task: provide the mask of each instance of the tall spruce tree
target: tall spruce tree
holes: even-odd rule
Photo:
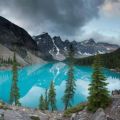
[[[48,96],[49,103],[52,111],[53,111],[57,109],[56,106],[56,95],[54,86],[54,82],[52,80],[51,82]]]
[[[40,100],[39,109],[41,110],[45,110],[45,100],[43,96],[43,95],[40,96]]]
[[[11,87],[10,100],[11,105],[13,103],[18,106],[20,106],[21,105],[19,101],[20,95],[19,94],[18,81],[18,75],[17,64],[16,55],[14,51],[13,61],[12,72],[13,75]]]
[[[48,104],[49,106],[48,97],[48,89],[46,89],[45,92],[45,109],[48,110]]]
[[[110,102],[110,97],[109,92],[106,87],[108,84],[107,82],[106,84],[106,79],[103,73],[102,72],[102,62],[100,58],[100,55],[96,55],[93,66],[92,82],[91,83],[89,89],[88,105],[88,110],[91,111],[95,112],[98,108],[105,108]]]
[[[64,92],[63,100],[65,107],[65,111],[68,107],[72,106],[72,101],[74,97],[76,84],[75,85],[74,71],[74,52],[73,47],[71,44],[69,52],[68,65],[68,78],[66,82],[66,88]]]

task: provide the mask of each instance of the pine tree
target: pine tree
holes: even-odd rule
[[[110,102],[110,97],[109,92],[106,87],[108,84],[106,83],[106,79],[102,72],[102,64],[101,64],[102,62],[100,58],[100,55],[96,55],[93,66],[93,69],[92,82],[90,85],[89,90],[88,105],[88,110],[95,112],[98,108],[105,108]]]
[[[76,84],[75,85],[74,71],[74,51],[72,46],[71,44],[70,48],[68,62],[69,60],[68,67],[68,78],[66,82],[66,88],[64,92],[63,100],[65,107],[65,111],[68,107],[72,106],[72,103],[71,103],[74,97]]]
[[[45,100],[43,96],[43,95],[40,96],[40,100],[39,109],[41,110],[45,110]]]
[[[48,99],[48,90],[46,88],[45,95],[45,109],[48,110],[48,104],[49,106]]]
[[[13,60],[13,64],[12,71],[13,75],[11,88],[10,99],[10,103],[13,103],[14,101],[15,105],[20,106],[21,105],[19,101],[20,95],[19,94],[18,81],[18,75],[17,64],[16,55],[14,52]]]
[[[56,110],[56,95],[54,86],[54,82],[52,80],[51,82],[49,92],[48,98],[50,106],[52,111]]]

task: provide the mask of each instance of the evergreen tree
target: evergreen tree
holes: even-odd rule
[[[18,75],[17,64],[16,55],[14,52],[13,60],[13,64],[12,71],[13,75],[11,88],[10,99],[10,103],[13,103],[14,101],[15,105],[20,106],[21,105],[19,101],[20,95],[19,94],[18,81]]]
[[[100,58],[100,55],[96,55],[93,66],[93,69],[92,82],[90,85],[89,91],[88,104],[88,110],[93,111],[93,112],[97,110],[99,108],[105,108],[110,102],[110,97],[109,92],[106,87],[107,86],[106,79],[102,72],[102,66],[101,64],[102,62]]]
[[[71,103],[74,97],[76,84],[75,85],[74,72],[74,51],[72,45],[70,46],[69,55],[68,62],[69,60],[68,65],[68,78],[66,82],[66,88],[64,92],[63,101],[65,106],[65,110],[73,104]]]
[[[49,106],[48,101],[48,90],[46,88],[45,95],[45,109],[48,110],[48,104]]]
[[[39,109],[41,110],[45,110],[45,101],[43,95],[40,96],[40,100]]]
[[[50,106],[52,111],[56,110],[56,95],[54,86],[54,82],[52,80],[51,82],[49,92],[48,98]]]

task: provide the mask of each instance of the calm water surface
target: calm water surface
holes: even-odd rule
[[[21,102],[23,106],[35,108],[37,107],[39,103],[39,99],[40,95],[45,93],[45,89],[49,88],[49,87],[51,80],[54,80],[56,92],[57,96],[56,95],[57,103],[57,107],[60,111],[61,110],[64,108],[61,98],[63,97],[63,95],[65,88],[65,84],[67,77],[68,66],[64,63],[60,62],[58,63],[49,63],[41,65],[41,64],[34,65],[26,67],[20,70],[19,71],[19,81],[20,97],[21,95],[20,102]],[[88,86],[91,81],[92,68],[91,67],[83,66],[75,66],[74,69],[75,76],[76,82],[76,92],[75,97],[73,101],[73,105],[83,102],[87,100],[88,92]],[[12,72],[9,70],[1,70],[0,73],[0,99],[1,99],[6,102],[9,102],[10,92],[12,76]],[[111,91],[115,89],[120,89],[120,74],[113,72],[112,72],[107,69],[106,69],[103,71],[107,79],[108,84],[109,82],[108,89]]]

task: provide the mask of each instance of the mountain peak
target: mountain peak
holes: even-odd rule
[[[4,20],[9,21],[7,19],[1,16],[0,17],[0,21],[6,21]]]
[[[88,40],[88,43],[97,43],[93,40],[95,39],[92,39],[92,38]]]
[[[86,45],[90,44],[88,45],[93,45],[97,43],[93,40],[95,39],[90,38],[92,39],[82,41],[81,43],[84,44],[88,44]]]
[[[53,39],[56,40],[61,40],[61,37],[59,36],[54,36]]]

